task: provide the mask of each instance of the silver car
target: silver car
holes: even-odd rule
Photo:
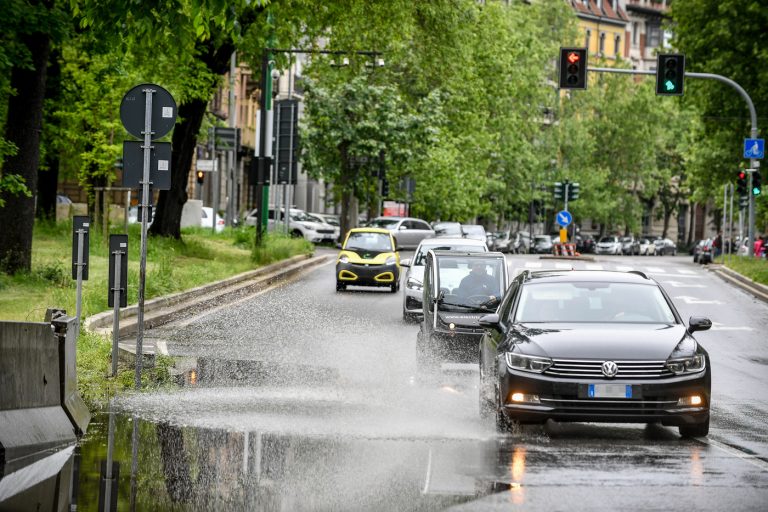
[[[485,242],[478,240],[463,238],[432,238],[423,240],[416,250],[413,259],[404,259],[400,261],[401,267],[407,268],[404,279],[405,281],[403,301],[403,318],[407,321],[419,319],[423,315],[422,304],[423,280],[425,260],[427,252],[431,250],[445,250],[465,252],[489,252]]]
[[[595,250],[596,254],[622,255],[622,244],[617,236],[603,236],[598,242]]]
[[[423,239],[435,237],[435,232],[426,221],[420,219],[407,217],[378,217],[368,222],[367,227],[375,227],[389,230],[395,238],[398,248],[416,248]]]

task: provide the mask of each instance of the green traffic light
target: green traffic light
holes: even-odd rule
[[[666,80],[668,81],[665,81],[665,89],[668,91],[674,91],[676,87],[675,88],[675,84],[670,80]]]
[[[753,189],[752,191],[754,196],[760,196],[762,191],[760,187],[753,187]]]

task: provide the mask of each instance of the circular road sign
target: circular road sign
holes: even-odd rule
[[[146,100],[145,91],[153,90],[152,99],[151,128],[153,132],[152,140],[158,139],[169,133],[175,124],[177,112],[177,107],[175,101],[169,92],[162,87],[155,84],[140,84],[133,88],[124,95],[120,107],[120,117],[123,125],[128,132],[135,137],[140,139],[144,138],[143,132],[145,128],[145,112]]]
[[[564,227],[569,225],[572,221],[572,216],[568,211],[564,210],[557,213],[556,220],[559,225]]]

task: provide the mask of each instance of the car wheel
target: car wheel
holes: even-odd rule
[[[705,422],[689,425],[683,425],[679,426],[679,432],[682,437],[703,437],[708,435],[709,427],[709,417]]]
[[[296,238],[302,238],[303,236],[303,234],[298,230],[293,230],[291,233],[291,237]]]
[[[344,283],[337,281],[336,284],[336,290],[337,292],[341,291],[345,291],[347,285]]]
[[[509,422],[504,414],[500,405],[499,396],[498,386],[495,386],[495,428],[497,433],[505,433],[509,432],[510,427]]]

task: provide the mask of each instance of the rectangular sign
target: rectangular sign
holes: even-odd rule
[[[196,162],[196,170],[206,172],[214,172],[218,170],[218,161],[213,159],[198,159]]]
[[[89,216],[73,216],[73,232],[72,255],[72,279],[77,279],[77,263],[83,263],[82,274],[82,280],[88,280],[89,256],[89,233],[90,221]],[[83,230],[83,262],[77,262],[78,250],[78,231]]]
[[[276,171],[276,184],[296,184],[297,180],[298,160],[298,118],[299,106],[297,100],[283,100],[275,103],[276,111],[274,118],[275,124],[274,130],[275,136],[274,150]]]
[[[240,128],[214,127],[213,132],[215,150],[234,150],[238,151],[240,148]]]
[[[108,307],[114,307],[115,274],[116,258],[116,253],[120,253],[120,266],[119,270],[120,280],[120,307],[127,307],[127,281],[128,259],[128,236],[123,234],[117,234],[109,236],[109,248],[108,303]]]
[[[749,159],[760,159],[764,158],[764,147],[765,149],[764,139],[744,139],[744,150],[743,154],[744,158]]]
[[[172,152],[172,144],[165,142],[152,142],[153,147],[150,152],[150,175],[151,187],[156,190],[169,190],[171,185],[171,173],[170,164]],[[141,182],[143,178],[143,170],[144,158],[142,146],[144,142],[134,141],[123,141],[123,175],[122,186],[141,189]]]

